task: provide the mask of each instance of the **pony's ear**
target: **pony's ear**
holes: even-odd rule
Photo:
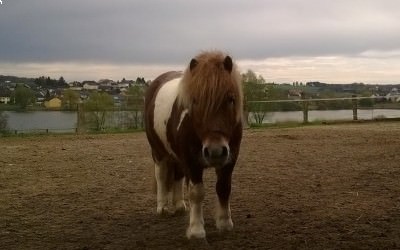
[[[223,62],[225,70],[226,70],[230,73],[232,72],[233,66],[232,58],[230,56],[226,56]]]
[[[191,71],[198,65],[198,61],[197,60],[193,58],[190,62],[190,66],[189,66]]]

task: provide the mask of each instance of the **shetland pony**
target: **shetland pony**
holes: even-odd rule
[[[188,187],[189,209],[189,225],[186,232],[187,238],[206,238],[206,233],[204,228],[203,209],[202,203],[205,195],[203,183],[203,171],[209,167],[214,167],[217,176],[216,189],[218,200],[215,220],[217,229],[221,231],[232,230],[233,226],[230,207],[231,179],[232,173],[238,157],[242,133],[242,104],[243,98],[240,75],[231,57],[217,51],[201,53],[191,60],[185,72],[168,72],[161,75],[152,82],[145,95],[145,123],[146,133],[151,149],[153,159],[155,163],[155,176],[157,187],[157,214],[163,214],[168,212],[169,196],[173,213],[183,213],[187,209],[183,194],[183,181],[185,176]]]

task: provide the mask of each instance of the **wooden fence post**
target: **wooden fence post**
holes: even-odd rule
[[[76,131],[78,134],[82,134],[86,132],[85,117],[84,107],[83,103],[79,103],[78,105],[77,114],[77,127]]]
[[[306,96],[304,92],[301,92],[301,98],[303,101],[303,123],[308,123],[308,107],[309,103],[306,99]]]
[[[249,118],[248,103],[246,98],[244,96],[243,103],[243,116],[242,120],[243,124],[243,128],[248,128],[250,127],[249,122]]]
[[[357,115],[358,107],[358,101],[356,97],[356,95],[352,95],[352,99],[353,97],[352,101],[353,115],[353,120],[356,120],[354,121],[358,120],[358,113]]]

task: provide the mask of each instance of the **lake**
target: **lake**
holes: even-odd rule
[[[52,132],[71,132],[75,131],[77,120],[77,112],[53,111],[44,111],[22,112],[6,111],[4,112],[8,117],[8,126],[10,130],[15,131],[15,130],[22,131],[43,130],[47,129]],[[352,110],[325,110],[321,111],[313,110],[308,113],[310,123],[311,121],[320,121],[324,120],[328,121],[337,120],[352,120],[353,115]],[[292,121],[297,122],[303,122],[303,115],[302,111],[291,111],[289,112],[269,112],[266,117],[263,123],[275,123]],[[393,118],[400,117],[400,110],[396,109],[385,109],[361,110],[358,110],[358,119],[363,120],[370,120],[378,117]]]
[[[53,132],[71,132],[75,130],[77,122],[77,112],[51,111],[44,111],[22,112],[6,111],[3,113],[7,115],[8,128],[13,131],[17,130],[19,131],[42,130],[48,129]]]

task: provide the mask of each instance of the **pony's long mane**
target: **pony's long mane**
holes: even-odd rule
[[[236,65],[234,63],[231,72],[227,71],[224,66],[224,60],[227,56],[220,52],[204,52],[193,58],[198,62],[192,70],[190,66],[185,70],[180,87],[178,97],[179,103],[184,107],[190,109],[192,104],[195,102],[201,112],[201,116],[205,119],[215,114],[215,113],[226,99],[227,92],[230,91],[235,95],[235,105],[237,117],[236,118],[238,122],[242,116],[243,97],[241,85],[241,77]]]

